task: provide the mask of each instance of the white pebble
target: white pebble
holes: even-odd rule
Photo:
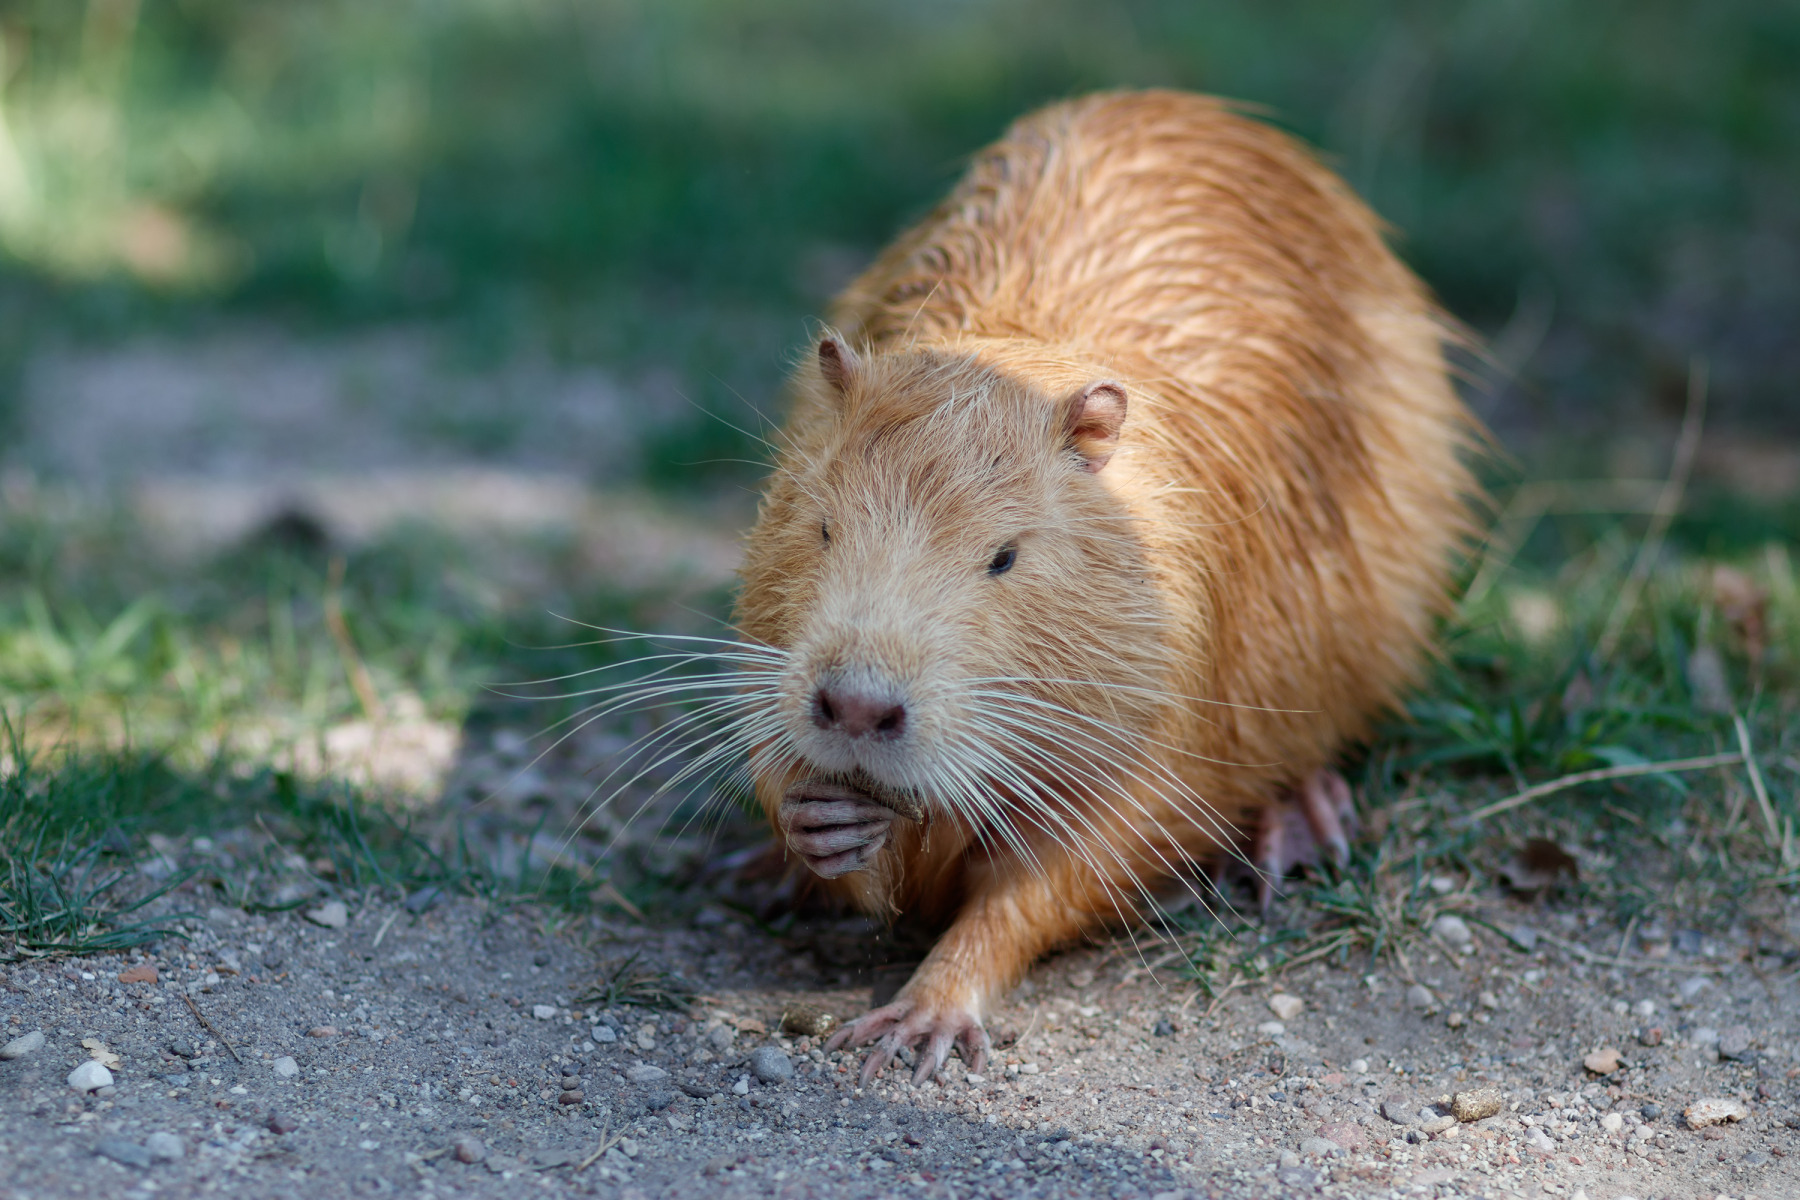
[[[1351,1061],[1349,1065],[1350,1069],[1353,1074],[1366,1074],[1369,1070],[1369,1064],[1367,1060],[1362,1058],[1358,1058]]]
[[[334,900],[326,903],[317,909],[307,911],[305,915],[307,919],[323,927],[341,929],[347,926],[349,915],[346,905],[341,901]]]
[[[626,1078],[633,1083],[643,1083],[656,1081],[667,1077],[668,1072],[660,1068],[646,1064],[641,1064],[632,1067],[625,1072]]]
[[[556,1018],[557,1010],[554,1006],[545,1004],[535,1004],[532,1008],[532,1014],[535,1019],[542,1020],[550,1020]]]
[[[1451,914],[1447,914],[1437,917],[1432,926],[1432,932],[1453,946],[1461,947],[1472,943],[1473,935],[1468,925],[1461,917]]]
[[[44,1034],[38,1029],[12,1039],[0,1048],[0,1060],[13,1060],[31,1053],[41,1048],[45,1042]]]
[[[1622,1114],[1615,1112],[1610,1112],[1603,1115],[1600,1120],[1601,1127],[1608,1133],[1617,1133],[1622,1129],[1624,1121]]]
[[[271,1065],[276,1075],[282,1078],[292,1078],[299,1074],[299,1067],[296,1059],[292,1056],[283,1055],[274,1059]]]
[[[731,1089],[733,1093],[740,1096],[747,1095],[750,1089],[750,1076],[746,1074],[740,1077]]]
[[[1657,1006],[1655,1002],[1648,999],[1638,1001],[1633,1009],[1636,1015],[1642,1017],[1653,1017],[1657,1011]]]
[[[1305,1001],[1300,997],[1284,993],[1278,993],[1270,997],[1267,1005],[1278,1019],[1285,1022],[1295,1019],[1305,1007]]]
[[[594,1042],[600,1044],[609,1044],[617,1042],[617,1033],[610,1027],[603,1024],[594,1027],[590,1035]]]
[[[1255,1028],[1258,1033],[1267,1036],[1280,1036],[1285,1034],[1286,1028],[1281,1021],[1268,1021],[1260,1024]]]
[[[91,1059],[76,1068],[68,1075],[67,1082],[69,1087],[79,1092],[87,1092],[112,1085],[114,1081],[111,1072],[99,1062]]]

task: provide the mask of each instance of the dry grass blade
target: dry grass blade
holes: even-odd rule
[[[578,1002],[608,1007],[625,1005],[685,1012],[698,996],[698,988],[679,974],[639,964],[640,955],[635,952],[616,963],[603,964],[596,980],[577,997]]]
[[[1461,818],[1463,824],[1471,824],[1553,794],[1588,783],[1646,775],[1667,774],[1736,765],[1745,761],[1745,756],[1737,751],[1707,756],[1647,763],[1628,764],[1573,773],[1525,789],[1506,798],[1481,807]]]

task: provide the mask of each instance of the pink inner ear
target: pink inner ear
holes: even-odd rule
[[[828,335],[821,340],[817,351],[821,375],[841,394],[847,390],[859,368],[860,364],[854,352],[836,335]]]
[[[1065,436],[1084,460],[1085,470],[1095,474],[1105,466],[1116,449],[1119,435],[1127,410],[1126,396],[1121,386],[1111,382],[1098,382],[1088,386],[1070,400],[1065,423]]]

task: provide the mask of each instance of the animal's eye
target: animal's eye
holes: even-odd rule
[[[1017,558],[1017,550],[1016,545],[1010,543],[1000,548],[988,566],[988,574],[997,576],[1011,569]]]
[[[828,523],[821,521],[821,539],[823,544],[829,544],[830,538]]]

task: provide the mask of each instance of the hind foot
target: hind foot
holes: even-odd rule
[[[990,1051],[990,1040],[971,1004],[935,994],[931,988],[910,983],[892,1002],[863,1015],[840,1028],[825,1044],[825,1049],[854,1048],[875,1042],[860,1071],[860,1082],[867,1087],[903,1050],[917,1046],[913,1084],[924,1084],[943,1066],[953,1048],[960,1054],[970,1072],[980,1073]]]
[[[1357,822],[1351,790],[1341,774],[1323,767],[1312,774],[1296,792],[1286,792],[1262,810],[1254,842],[1253,861],[1258,870],[1257,891],[1259,906],[1265,913],[1272,903],[1275,884],[1299,866],[1317,866],[1327,858],[1341,867],[1349,860],[1349,838],[1356,832]]]

